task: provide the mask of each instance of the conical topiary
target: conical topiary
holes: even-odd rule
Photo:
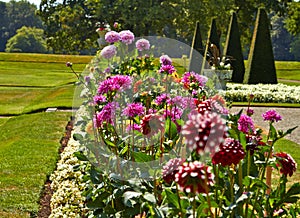
[[[203,60],[201,56],[204,56],[204,46],[203,46],[201,34],[200,29],[200,24],[197,20],[191,48],[190,54],[190,58],[189,71],[193,71],[199,73],[200,73],[201,68],[202,64],[202,60]]]
[[[236,13],[232,13],[231,17],[228,31],[225,45],[224,49],[223,54],[230,59],[230,63],[232,67],[233,71],[232,76],[232,82],[239,83],[243,83],[244,76],[245,72],[245,68],[244,61],[241,44],[240,38],[240,34],[237,19]]]
[[[243,82],[247,84],[256,84],[260,83],[271,84],[276,84],[277,80],[274,57],[273,53],[271,40],[270,33],[270,23],[266,13],[263,8],[259,8],[257,16],[254,30],[250,49],[248,61],[248,67],[246,70]]]
[[[214,17],[211,22],[211,24],[208,36],[206,45],[205,47],[204,60],[207,60],[205,61],[203,61],[202,68],[202,70],[208,68],[208,62],[207,62],[209,59],[208,55],[211,43],[212,44],[214,44],[217,48],[219,52],[220,50],[220,34],[218,32],[216,23],[216,19]]]

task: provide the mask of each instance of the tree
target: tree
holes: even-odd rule
[[[296,61],[300,61],[300,34],[299,34],[295,37],[294,38],[294,39],[292,43],[291,44],[290,52],[292,53],[295,58]]]
[[[272,15],[271,22],[272,27],[271,32],[271,36],[273,48],[274,56],[275,60],[294,60],[294,55],[290,52],[290,48],[293,37],[286,29],[284,26],[284,18],[277,15],[273,16]]]
[[[201,34],[199,20],[198,22],[197,20],[195,29],[190,54],[190,58],[189,71],[193,71],[197,73],[200,73],[202,64],[202,58],[204,55],[205,49],[202,42],[202,38]]]
[[[12,0],[10,2],[3,4],[3,2],[0,2],[0,21],[1,19],[0,26],[0,39],[1,37],[0,44],[0,51],[4,51],[7,40],[17,33],[15,31],[23,26],[32,27],[43,28],[42,22],[40,18],[35,15],[36,8],[37,9],[35,5],[28,2],[26,0],[18,1],[19,2]]]
[[[230,58],[231,60],[230,62],[233,69],[232,77],[232,81],[238,83],[242,83],[244,78],[245,70],[244,61],[240,39],[240,35],[239,28],[237,20],[236,13],[232,13],[232,15],[229,26],[227,36],[226,43],[224,49],[224,56]]]
[[[49,45],[55,49],[55,52],[65,53],[78,52],[83,49],[90,48],[96,45],[97,34],[95,32],[95,24],[98,22],[106,22],[111,25],[116,21],[122,25],[122,29],[128,29],[134,32],[138,36],[157,35],[179,40],[186,43],[191,44],[196,21],[200,20],[200,27],[203,32],[208,32],[212,17],[217,17],[218,29],[221,32],[226,32],[231,12],[235,11],[240,22],[241,42],[244,48],[251,43],[251,32],[258,6],[265,6],[269,12],[273,11],[281,15],[285,15],[287,10],[286,6],[291,0],[229,0],[225,1],[221,0],[206,1],[186,0],[80,0],[42,0],[38,14],[46,25],[46,33]]]
[[[267,16],[266,12],[263,8],[259,8],[254,30],[253,35],[252,41],[249,54],[248,67],[245,73],[244,79],[244,83],[249,84],[267,83],[272,84],[276,84],[277,82],[275,64],[270,35],[270,23]]]
[[[295,36],[296,35],[300,33],[300,2],[292,2],[288,4],[287,13],[287,18],[285,21],[285,26],[290,33]]]
[[[16,52],[37,53],[47,53],[47,48],[46,41],[44,38],[44,33],[43,29],[39,29],[34,27],[29,27],[23,26],[23,27],[17,30],[17,34],[9,39],[6,46],[6,52]]]

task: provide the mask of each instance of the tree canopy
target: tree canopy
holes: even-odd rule
[[[28,27],[24,26],[17,30],[17,34],[10,38],[7,43],[6,48],[6,52],[17,52],[36,53],[47,53],[47,48],[46,41],[44,38],[44,33],[43,29],[39,29],[34,27]]]
[[[220,0],[147,0],[62,0],[42,0],[40,6],[38,13],[46,26],[46,33],[49,45],[54,48],[55,52],[64,53],[78,52],[83,49],[88,49],[95,45],[97,35],[95,32],[95,24],[98,22],[105,22],[111,25],[115,22],[119,22],[122,26],[122,29],[129,29],[134,32],[137,36],[150,35],[158,35],[168,37],[189,43],[191,42],[196,21],[200,21],[200,27],[206,36],[212,18],[216,16],[218,28],[225,38],[231,12],[236,12],[240,24],[242,45],[250,45],[253,27],[255,20],[257,8],[261,6],[265,7],[268,13],[272,12],[281,16],[289,18],[287,25],[289,31],[295,32],[292,22],[300,22],[294,20],[295,15],[298,11],[290,12],[290,7],[295,7],[294,4],[300,5],[290,0],[245,0],[241,1],[237,0],[230,0],[226,1]]]
[[[20,1],[11,0],[9,3],[0,2],[0,51],[4,51],[6,44],[7,40],[16,34],[17,29],[19,29],[23,26],[41,28],[43,28],[42,21],[35,13],[37,9],[35,5],[28,2],[24,0]]]

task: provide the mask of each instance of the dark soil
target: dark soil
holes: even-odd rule
[[[53,191],[51,188],[51,182],[48,177],[48,179],[45,184],[41,196],[39,204],[40,204],[40,208],[38,213],[37,216],[39,218],[47,218],[50,216],[51,212],[50,206],[50,202],[53,192]],[[73,128],[74,117],[71,117],[65,128],[65,133],[63,137],[61,138],[60,143],[61,145],[59,149],[59,153],[61,153],[67,145],[69,140],[71,136],[71,132]]]

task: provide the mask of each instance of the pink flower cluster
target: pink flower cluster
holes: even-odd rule
[[[139,51],[148,50],[150,49],[150,44],[148,40],[144,39],[139,39],[136,43],[136,47]]]
[[[110,92],[115,92],[121,90],[121,89],[124,90],[130,87],[132,82],[132,80],[130,76],[118,75],[116,75],[105,80],[100,83],[98,89],[98,94],[106,94]]]
[[[123,115],[127,116],[131,118],[136,117],[134,116],[139,116],[143,115],[145,111],[145,107],[141,104],[143,103],[131,103],[126,105],[128,106],[124,109],[123,110]]]
[[[262,113],[262,116],[265,122],[266,121],[275,122],[275,121],[277,122],[281,120],[282,120],[282,118],[280,114],[275,111],[277,110],[270,110],[266,111],[263,115]]]
[[[96,128],[102,128],[104,123],[113,124],[114,124],[113,119],[115,115],[115,111],[118,106],[118,104],[114,102],[109,102],[103,107],[101,111],[96,113],[94,117],[94,123]]]
[[[255,132],[255,128],[254,123],[252,119],[252,118],[247,115],[243,114],[242,113],[238,121],[238,130],[239,130],[246,134]]]

